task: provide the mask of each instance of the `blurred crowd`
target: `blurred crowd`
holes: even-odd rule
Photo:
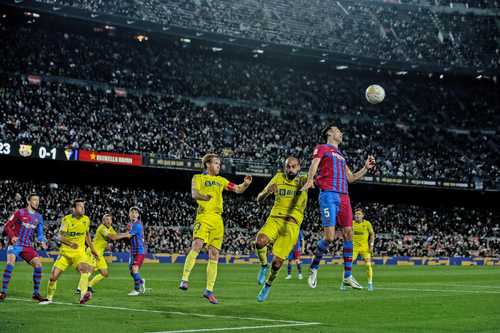
[[[499,48],[495,41],[497,30],[494,16],[436,14],[432,7],[415,5],[400,5],[386,1],[363,1],[341,0],[328,4],[320,0],[242,0],[238,1],[218,0],[144,0],[140,1],[124,0],[39,0],[37,1],[64,6],[69,6],[97,13],[103,13],[121,16],[134,20],[140,20],[161,24],[167,26],[171,25],[273,43],[332,51],[339,53],[380,59],[486,68],[498,68]],[[482,0],[481,6],[498,6],[496,1]],[[451,1],[439,1],[446,6]]]
[[[95,231],[104,213],[112,213],[114,217],[114,226],[117,231],[125,231],[128,220],[128,207],[139,206],[141,210],[141,219],[145,227],[145,242],[150,253],[188,253],[191,242],[192,227],[196,204],[188,192],[170,191],[147,188],[133,188],[109,186],[85,186],[24,182],[3,179],[0,183],[0,221],[5,221],[14,210],[25,206],[25,196],[35,190],[41,197],[40,211],[46,220],[45,227],[50,249],[56,249],[58,245],[56,235],[61,217],[71,212],[70,207],[71,200],[80,197],[86,199],[86,213],[93,222],[91,232]],[[460,207],[426,207],[400,204],[360,203],[353,202],[353,206],[365,209],[365,218],[372,222],[376,235],[374,255],[439,256],[500,256],[500,229],[498,209],[476,209]],[[258,205],[252,196],[238,196],[230,193],[225,194],[224,209],[225,236],[222,252],[230,254],[253,254],[253,242],[256,234],[265,221],[273,200]],[[302,227],[305,240],[305,254],[312,254],[321,231],[317,200],[311,196]],[[108,250],[117,251],[128,251],[128,242],[114,242]],[[339,239],[332,247],[330,253],[341,256],[341,243]]]

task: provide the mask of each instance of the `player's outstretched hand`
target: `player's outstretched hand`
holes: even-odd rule
[[[369,155],[365,163],[365,168],[369,170],[375,167],[376,163],[375,159],[373,155]]]
[[[70,246],[72,249],[77,249],[78,248],[78,244],[72,242],[71,241]]]
[[[210,194],[206,194],[204,200],[204,201],[208,201],[211,200],[212,196]]]
[[[11,238],[11,244],[16,244],[18,239],[19,238],[15,236]]]
[[[250,175],[247,175],[246,177],[245,175],[244,182],[247,186],[251,184],[253,179],[254,178]]]
[[[300,190],[301,191],[306,191],[313,187],[314,185],[314,181],[312,179],[308,179]]]

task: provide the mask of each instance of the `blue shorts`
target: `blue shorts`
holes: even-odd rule
[[[301,251],[295,247],[291,250],[291,251],[288,257],[288,259],[289,261],[294,260],[300,260]]]
[[[24,260],[28,263],[29,263],[36,257],[38,257],[38,253],[31,247],[25,247],[17,245],[12,245],[7,247],[7,254],[12,254],[16,256],[16,259],[22,258]]]
[[[341,227],[352,227],[352,210],[349,195],[347,194],[330,191],[320,191],[319,198],[319,202],[321,218],[323,227],[335,227],[337,224]]]

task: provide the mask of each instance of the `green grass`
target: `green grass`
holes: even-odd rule
[[[190,290],[184,293],[177,288],[182,268],[178,265],[144,265],[142,274],[147,280],[148,294],[141,297],[130,297],[126,295],[133,285],[124,264],[114,264],[110,266],[111,276],[96,287],[94,298],[89,304],[96,307],[76,305],[78,299],[72,292],[78,281],[77,273],[67,272],[61,277],[54,301],[73,304],[53,304],[45,307],[29,301],[31,294],[31,268],[20,262],[15,269],[8,299],[0,305],[0,332],[107,332],[146,332],[285,325],[291,324],[283,321],[319,322],[319,325],[264,328],[232,330],[236,332],[487,332],[499,332],[500,306],[500,269],[493,267],[411,267],[377,266],[374,272],[376,291],[352,291],[339,291],[340,266],[323,267],[319,273],[318,287],[313,290],[308,287],[306,280],[285,280],[285,272],[281,272],[272,289],[268,301],[262,304],[255,302],[259,288],[256,283],[257,265],[220,265],[216,293],[221,303],[217,305],[210,305],[201,295],[205,280],[205,265],[197,264],[191,278]],[[364,267],[354,267],[355,274],[362,283],[366,283]],[[46,266],[44,272],[43,293],[46,289],[46,277],[50,267]],[[201,317],[193,314],[214,315],[210,317]],[[246,317],[268,320],[251,320]]]

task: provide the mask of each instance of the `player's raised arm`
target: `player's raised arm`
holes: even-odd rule
[[[373,155],[369,155],[364,165],[361,169],[354,173],[350,170],[350,168],[346,166],[346,170],[347,178],[348,182],[351,183],[355,182],[362,178],[367,172],[375,166],[375,159]]]
[[[200,186],[199,185],[199,180],[197,176],[195,175],[192,180],[191,194],[193,199],[203,201],[209,201],[211,198],[211,196],[206,194],[202,194],[199,190]]]
[[[236,185],[232,183],[230,183],[226,186],[226,190],[232,191],[238,194],[240,194],[246,191],[246,190],[250,185],[251,184],[253,179],[252,176],[248,175],[246,175],[243,182],[240,184]]]
[[[301,191],[305,191],[313,187],[314,187],[314,178],[318,170],[319,165],[321,160],[321,158],[314,158],[311,163],[308,173],[306,182],[305,183],[301,189]]]

